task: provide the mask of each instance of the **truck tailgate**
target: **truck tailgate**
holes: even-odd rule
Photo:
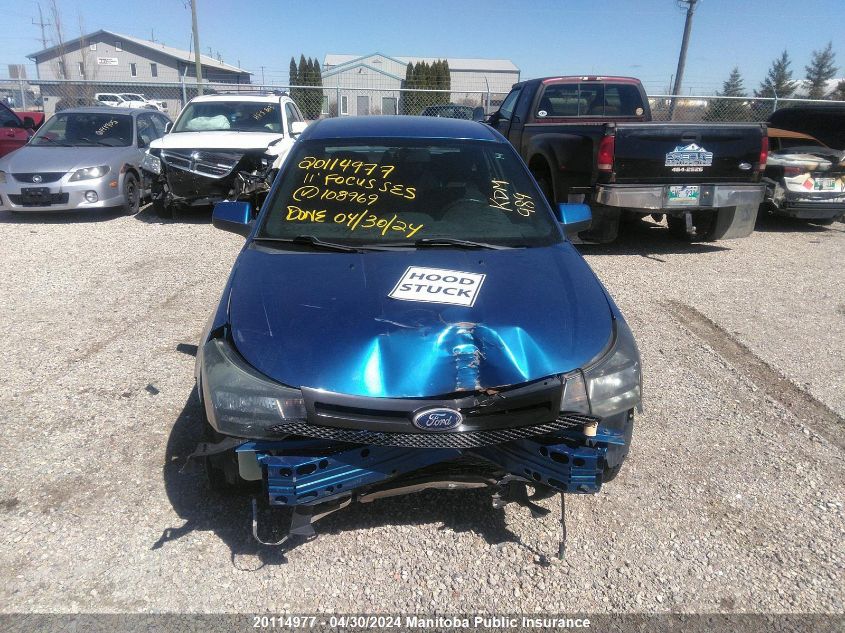
[[[766,131],[762,124],[720,124],[684,123],[670,124],[654,122],[644,123],[619,124],[616,129],[614,168],[615,183],[680,183],[685,184],[731,182],[737,183],[757,181],[762,140]]]

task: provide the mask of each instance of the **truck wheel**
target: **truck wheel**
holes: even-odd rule
[[[123,183],[124,199],[123,211],[127,215],[135,215],[139,210],[140,206],[141,190],[137,179],[132,172],[125,174]]]
[[[547,167],[541,166],[532,170],[532,174],[537,182],[540,189],[546,198],[550,205],[554,207],[556,203],[551,175]]]

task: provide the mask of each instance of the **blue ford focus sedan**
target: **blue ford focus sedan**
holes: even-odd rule
[[[515,500],[540,515],[548,512],[531,500],[562,493],[595,493],[618,472],[631,444],[634,414],[641,401],[641,361],[632,333],[610,296],[565,235],[588,227],[591,211],[584,205],[549,206],[518,154],[500,134],[482,123],[441,118],[395,117],[327,118],[309,126],[292,149],[257,217],[247,202],[224,202],[215,206],[213,224],[247,238],[199,346],[195,375],[207,422],[208,441],[198,447],[213,487],[223,489],[260,481],[258,505],[292,507],[290,534],[310,535],[314,520],[346,505],[431,488],[489,488],[495,506]],[[255,518],[252,532],[262,541]]]

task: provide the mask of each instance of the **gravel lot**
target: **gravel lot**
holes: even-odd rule
[[[512,504],[502,513],[491,508],[488,494],[431,492],[354,507],[317,523],[320,537],[281,554],[251,541],[248,499],[217,497],[208,490],[200,470],[182,465],[198,440],[200,431],[191,352],[243,240],[212,228],[203,213],[160,224],[147,210],[137,216],[19,217],[0,211],[3,274],[0,278],[3,380],[0,386],[3,474],[0,484],[0,610],[7,612],[271,611],[414,612],[654,611],[679,612],[842,612],[845,599],[843,424],[845,400],[842,334],[845,329],[845,227],[771,222],[747,240],[688,246],[669,240],[664,228],[644,223],[614,246],[581,248],[628,318],[640,344],[645,366],[645,413],[639,417],[631,456],[619,478],[595,496],[568,497],[569,540],[566,560],[546,563],[540,555],[556,553],[559,511],[556,498],[542,502],[554,512],[540,521]],[[752,361],[766,368],[752,375],[744,370]],[[738,344],[732,353],[720,351],[729,339]],[[784,377],[803,391],[783,389]]]

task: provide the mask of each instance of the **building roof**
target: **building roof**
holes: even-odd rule
[[[504,142],[502,138],[490,127],[480,122],[438,117],[406,116],[385,116],[342,117],[322,119],[310,124],[300,137],[300,141],[346,138],[392,138],[461,139]]]
[[[445,58],[451,71],[480,71],[503,72],[519,72],[519,68],[511,61],[506,59],[459,58],[418,57],[396,56],[389,56],[378,52],[367,55],[326,54],[323,66],[330,66],[333,71],[337,67],[375,56],[381,56],[404,64],[421,62],[425,61],[431,63]]]
[[[91,40],[101,35],[109,35],[122,42],[131,42],[137,45],[163,54],[178,60],[189,63],[194,63],[194,56],[192,52],[167,46],[159,42],[155,42],[103,29],[65,42],[65,47],[81,40]],[[252,74],[246,70],[220,61],[210,56],[200,55],[202,65],[210,69],[216,69],[230,72]],[[55,51],[59,46],[53,46],[28,55],[28,58],[33,59]]]

